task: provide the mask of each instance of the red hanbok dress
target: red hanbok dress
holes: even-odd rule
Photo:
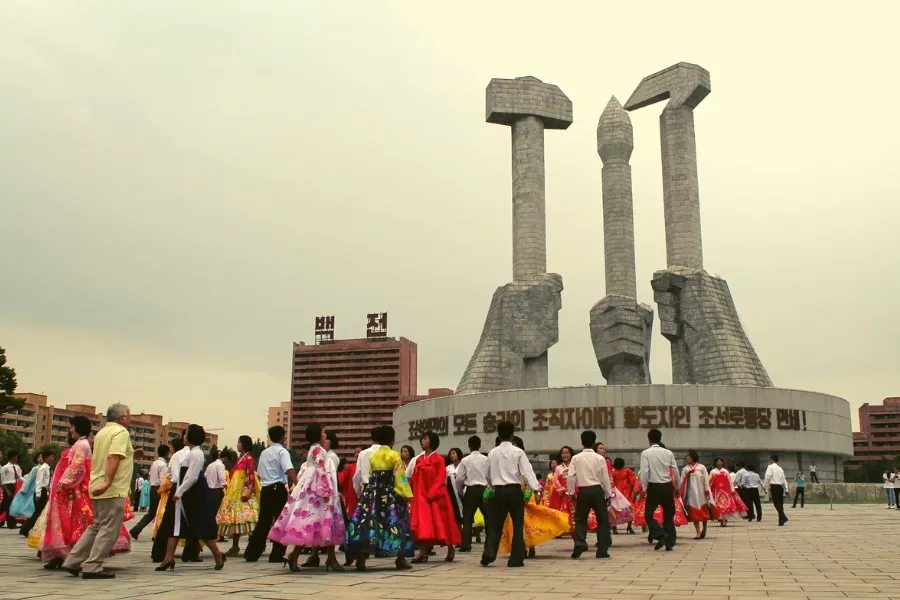
[[[711,492],[710,502],[713,513],[713,518],[717,520],[725,520],[746,516],[747,508],[737,493],[732,487],[728,470],[714,468],[709,474],[709,485]]]
[[[345,510],[348,519],[352,518],[355,512],[358,502],[358,497],[353,482],[357,467],[356,463],[350,463],[345,466],[344,470],[338,474],[339,489],[343,497]]]
[[[416,459],[411,481],[413,492],[411,522],[411,527],[414,541],[421,545],[460,545],[461,535],[454,516],[454,512],[447,486],[446,465],[443,456],[433,451],[430,455],[419,455]]]

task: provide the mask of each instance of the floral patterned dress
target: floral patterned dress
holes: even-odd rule
[[[250,453],[245,453],[237,462],[229,474],[229,478],[225,491],[225,496],[218,510],[216,517],[220,537],[242,534],[251,534],[258,520],[261,485],[255,471],[255,463]],[[241,501],[244,497],[248,498],[247,502]]]
[[[345,536],[344,517],[340,502],[339,490],[334,462],[328,459],[325,448],[318,444],[313,444],[307,455],[305,468],[301,469],[301,475],[278,519],[271,529],[268,537],[271,541],[288,546],[323,547],[342,544]]]
[[[398,453],[387,446],[381,446],[370,457],[370,480],[361,492],[356,510],[348,525],[346,547],[349,553],[367,553],[376,557],[409,557],[413,555],[414,548],[410,527],[409,499],[413,493],[406,476],[406,470]]]
[[[709,485],[711,492],[710,502],[714,518],[718,520],[726,520],[746,516],[747,508],[741,500],[739,496],[732,486],[728,470],[715,468],[709,473]]]

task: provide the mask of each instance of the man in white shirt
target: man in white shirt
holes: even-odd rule
[[[895,508],[894,484],[891,472],[888,468],[883,475],[883,486],[888,509]]]
[[[157,458],[151,465],[148,476],[148,482],[144,483],[150,485],[150,504],[147,512],[143,517],[130,531],[131,537],[136,540],[145,527],[155,519],[160,499],[158,491],[167,468],[167,461],[170,451],[169,446],[165,444],[158,446],[157,453]]]
[[[288,499],[288,481],[293,485],[297,482],[296,474],[288,451],[283,445],[286,430],[280,426],[273,426],[267,431],[272,444],[262,452],[259,459],[257,471],[262,487],[258,522],[250,538],[244,554],[245,562],[256,562],[264,551],[270,529],[282,511]],[[270,563],[282,563],[286,549],[284,545],[273,542],[273,548],[268,559]]]
[[[371,431],[370,435],[373,443],[370,447],[363,450],[357,456],[356,470],[352,480],[354,488],[358,496],[362,494],[363,487],[368,484],[370,476],[370,461],[371,455],[381,447],[376,441],[378,434],[379,427],[375,427]]]
[[[507,563],[507,567],[523,567],[526,550],[524,540],[524,499],[521,488],[523,478],[534,493],[542,490],[524,451],[512,444],[515,428],[512,422],[504,421],[498,424],[497,431],[501,440],[500,445],[492,449],[488,455],[487,484],[493,488],[493,497],[489,501],[489,506],[486,518],[486,525],[489,529],[480,564],[486,567],[496,560],[502,533],[502,529],[507,516],[511,517],[513,533],[511,553]]]
[[[6,524],[9,529],[14,529],[18,526],[15,518],[9,514],[9,507],[15,494],[15,487],[17,482],[23,479],[21,469],[18,464],[19,458],[18,453],[11,450],[8,454],[8,461],[0,470],[0,484],[3,488],[3,495],[2,508],[0,508],[0,513],[6,513]]]
[[[597,538],[596,558],[610,558],[608,551],[609,529],[607,498],[611,497],[612,492],[606,460],[603,456],[595,452],[596,433],[588,430],[581,433],[582,451],[571,459],[568,471],[567,492],[570,497],[577,493],[575,513],[575,529],[572,536],[574,544],[572,559],[578,559],[581,554],[589,549],[586,539],[588,517],[591,510],[595,513],[598,525],[596,532]]]
[[[469,454],[464,457],[458,465],[456,483],[458,494],[462,498],[463,512],[462,544],[458,551],[462,552],[470,552],[472,544],[472,530],[475,514],[482,501],[487,482],[488,458],[480,452],[481,440],[477,435],[469,438],[468,442]]]
[[[43,452],[39,457],[43,460],[38,466],[34,467],[36,469],[34,493],[34,511],[21,528],[20,534],[27,537],[46,505],[49,499],[49,491],[51,476],[51,468],[55,460],[55,453],[51,451],[47,452]]]
[[[655,551],[665,546],[666,551],[672,551],[676,540],[676,531],[674,523],[675,507],[674,497],[679,493],[679,471],[672,452],[661,446],[662,435],[659,429],[651,429],[648,433],[649,448],[642,452],[640,462],[640,481],[646,498],[645,519],[650,531],[650,538],[656,540]],[[662,527],[653,516],[654,512],[658,506],[662,506],[663,518]]]
[[[788,492],[788,484],[782,468],[778,464],[778,456],[774,453],[770,458],[770,463],[766,471],[763,484],[764,488],[768,489],[773,506],[777,511],[779,520],[778,525],[783,526],[788,520],[783,508],[784,497]]]
[[[761,521],[762,516],[760,492],[761,480],[759,476],[755,471],[755,467],[750,464],[740,481],[741,496],[746,497],[745,504],[748,510],[746,519],[748,522],[754,520],[754,507],[757,522]]]
[[[817,474],[817,469],[815,464],[811,464],[809,468],[810,473],[810,477],[811,483],[820,483]]]
[[[226,471],[225,466],[221,459],[218,449],[211,449],[209,453],[209,463],[204,473],[208,489],[208,501],[210,507],[214,507],[217,512],[225,496],[224,488],[226,484]]]

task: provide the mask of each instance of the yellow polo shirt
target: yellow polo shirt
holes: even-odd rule
[[[108,422],[95,437],[94,441],[89,489],[93,499],[128,498],[130,491],[131,476],[133,469],[133,457],[134,453],[128,430],[117,422]],[[107,460],[110,455],[117,455],[121,457],[112,484],[103,495],[94,496],[93,491],[104,484]]]

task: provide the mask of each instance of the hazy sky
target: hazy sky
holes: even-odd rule
[[[713,90],[696,112],[705,268],[728,279],[745,328],[776,385],[839,394],[856,406],[899,393],[897,321],[900,124],[896,32],[900,9],[893,1],[832,9],[810,2],[744,6],[715,2],[641,4],[516,2],[462,3],[390,2],[3,2],[0,10],[0,342],[19,375],[19,391],[46,392],[54,404],[127,402],[132,408],[218,428],[231,445],[238,434],[264,435],[266,408],[289,398],[291,342],[312,340],[315,315],[335,314],[337,337],[362,337],[367,311],[387,310],[390,333],[419,343],[419,388],[455,387],[479,336],[492,292],[511,279],[510,129],[484,122],[484,89],[492,77],[534,76],[558,85],[573,101],[575,122],[546,136],[548,266],[564,278],[561,342],[550,351],[551,385],[603,384],[588,335],[588,310],[603,294],[601,167],[594,137],[598,118],[612,93],[624,102],[643,76],[685,60],[710,70]],[[636,145],[633,161],[639,299],[652,304],[650,277],[666,264],[657,115],[662,104],[632,113]],[[653,381],[670,382],[669,349],[656,322],[652,362]]]

